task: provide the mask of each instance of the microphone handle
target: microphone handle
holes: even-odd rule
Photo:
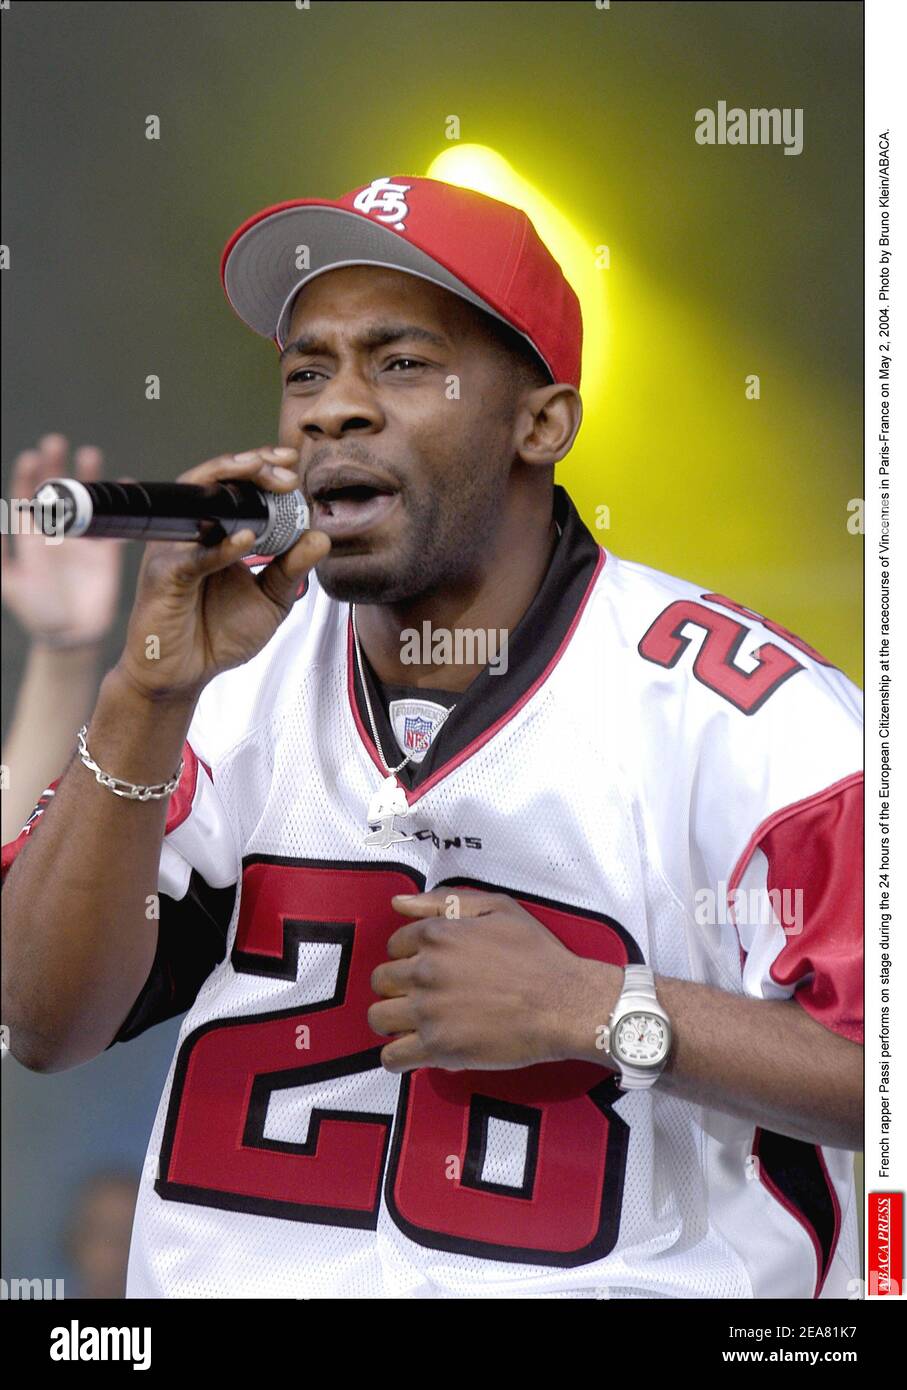
[[[64,523],[64,534],[122,538],[132,540],[200,541],[207,544],[216,543],[225,536],[250,526],[258,537],[267,529],[270,519],[268,504],[262,492],[253,484],[242,482],[221,482],[205,485],[162,482],[119,484],[110,480],[80,484],[88,491],[92,512],[86,526],[79,516],[81,508],[76,504],[71,525]]]

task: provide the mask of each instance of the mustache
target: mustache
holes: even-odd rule
[[[395,470],[386,463],[384,459],[373,453],[358,440],[348,440],[339,449],[336,444],[326,444],[316,449],[309,460],[305,472],[305,481],[318,465],[329,460],[333,465],[356,464],[384,474],[395,481],[403,491],[404,483]]]

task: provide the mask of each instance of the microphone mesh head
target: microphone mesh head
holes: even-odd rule
[[[267,528],[256,540],[255,552],[262,555],[280,555],[293,545],[309,527],[309,511],[301,490],[296,490],[287,494],[267,493],[270,518]]]

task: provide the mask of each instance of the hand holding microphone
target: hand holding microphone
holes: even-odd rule
[[[323,532],[301,529],[307,520],[299,512],[298,450],[268,446],[241,454],[219,456],[181,474],[177,488],[164,483],[169,508],[151,508],[133,489],[138,488],[151,496],[148,485],[108,485],[113,501],[109,502],[94,488],[88,497],[98,501],[97,525],[135,526],[134,532],[117,529],[114,533],[148,537],[152,526],[173,527],[186,543],[151,540],[144,551],[124,650],[114,671],[136,694],[155,703],[194,703],[206,684],[221,672],[243,664],[259,652],[291,611],[303,579],[330,551],[330,540]],[[272,545],[275,558],[256,575],[240,560],[265,545]],[[79,499],[74,499],[71,524],[79,524]],[[124,492],[134,511],[124,509]]]

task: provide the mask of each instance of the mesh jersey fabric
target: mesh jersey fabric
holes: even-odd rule
[[[356,688],[348,610],[327,597],[315,579],[265,650],[203,691],[187,740],[192,759],[171,814],[161,856],[162,921],[173,921],[168,948],[220,914],[223,947],[186,1013],[151,1138],[136,1213],[127,1291],[131,1297],[843,1297],[858,1267],[851,1153],[786,1138],[658,1089],[620,1093],[610,1070],[577,1062],[505,1072],[386,1074],[366,1018],[370,975],[399,919],[389,907],[392,893],[445,885],[488,886],[515,897],[576,952],[619,964],[645,960],[657,973],[760,999],[794,999],[826,1028],[855,1040],[862,1034],[854,978],[860,972],[858,893],[831,907],[819,889],[827,865],[859,882],[852,796],[863,757],[858,693],[848,679],[779,628],[701,588],[599,550],[562,494],[563,545],[595,550],[579,591],[542,585],[542,616],[560,613],[560,629],[512,674],[508,709],[483,728],[497,694],[463,695],[407,790],[413,839],[378,851],[364,847],[365,811],[380,774]],[[797,876],[796,830],[808,822],[814,853],[802,860],[806,916],[795,938],[772,910],[773,864]],[[769,908],[762,921],[739,922],[724,908],[732,883]],[[160,988],[149,982],[149,1004],[124,1023],[123,1040],[167,1012]],[[756,703],[755,687],[772,661],[784,673]],[[713,893],[717,921],[702,920],[701,892]]]

